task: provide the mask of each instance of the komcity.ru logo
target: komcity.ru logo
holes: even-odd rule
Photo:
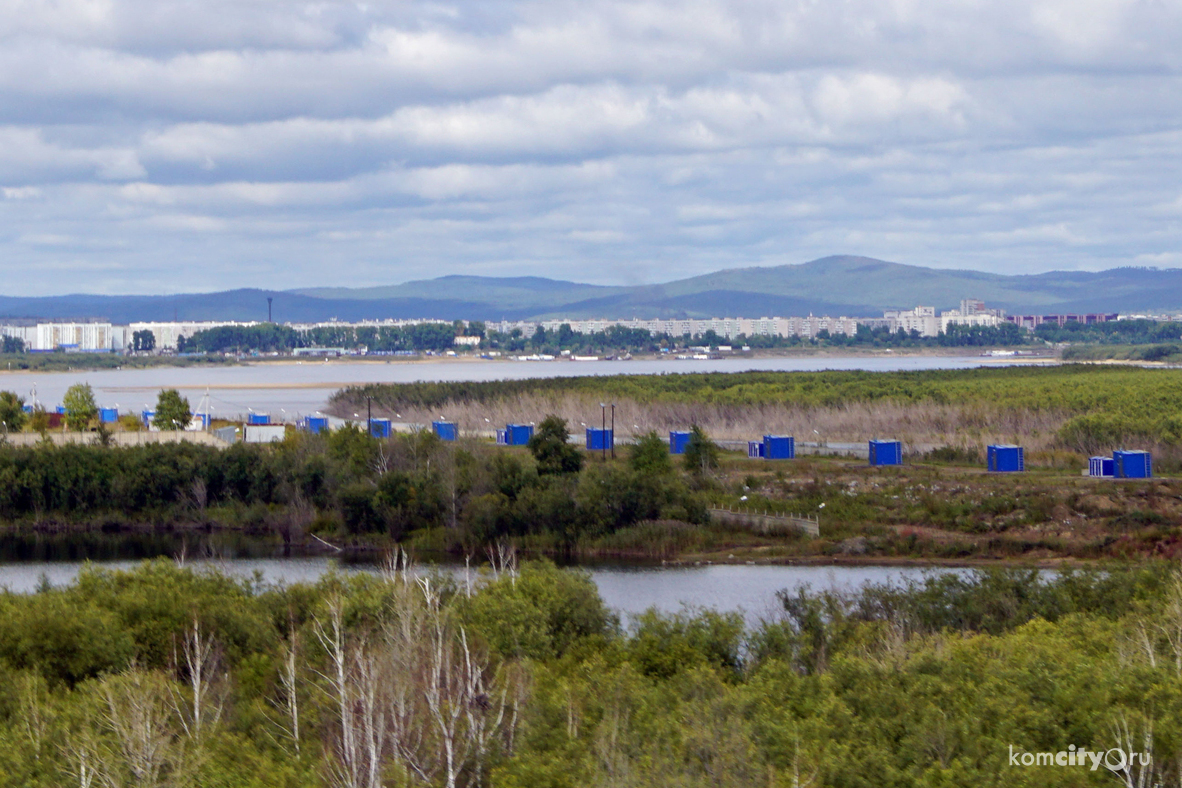
[[[1092,751],[1084,747],[1069,746],[1067,751],[1030,753],[1010,744],[1009,749],[1009,766],[1041,766],[1084,767],[1096,772],[1100,765],[1113,772],[1123,772],[1134,766],[1149,766],[1153,760],[1150,752],[1127,752],[1120,748],[1113,748],[1106,751]]]

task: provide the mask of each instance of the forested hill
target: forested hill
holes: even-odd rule
[[[487,320],[559,317],[591,318],[749,316],[822,314],[872,317],[887,309],[929,305],[942,309],[955,308],[962,298],[978,298],[1014,313],[1163,312],[1182,310],[1182,269],[1118,268],[1100,272],[1055,272],[1016,276],[915,266],[853,256],[833,256],[798,265],[728,270],[656,285],[611,287],[532,277],[490,277],[450,276],[371,288],[315,288],[286,291],[247,289],[162,296],[102,296],[81,294],[40,298],[0,297],[0,318],[105,318],[119,324],[139,320],[266,320],[268,298],[273,299],[273,318],[280,322],[428,317]]]

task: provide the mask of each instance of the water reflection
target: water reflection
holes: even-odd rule
[[[908,578],[919,578],[928,572],[967,571],[963,570],[863,566],[853,567],[781,566],[761,565],[645,566],[599,566],[586,567],[608,606],[620,613],[625,621],[651,607],[670,614],[688,607],[742,612],[751,624],[775,610],[777,591],[808,586],[814,589],[853,590],[866,583],[897,583]],[[326,556],[271,557],[243,557],[187,558],[186,565],[197,569],[210,568],[244,579],[257,579],[270,584],[314,583],[327,572],[366,573],[381,571],[376,561],[343,561]],[[45,582],[57,587],[72,582],[86,562],[78,560],[33,561],[0,565],[0,585],[20,594],[32,592]],[[452,563],[425,563],[424,569],[452,573],[463,583],[466,567]],[[113,569],[133,568],[139,561],[125,554],[118,560],[100,560],[93,563]]]

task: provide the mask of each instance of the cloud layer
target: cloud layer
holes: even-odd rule
[[[656,282],[726,267],[793,263],[832,253],[855,253],[927,265],[1018,272],[1131,265],[1182,266],[1182,49],[1182,5],[1138,0],[836,0],[497,2],[214,0],[13,0],[0,6],[0,242],[9,294],[207,290],[241,286],[368,285],[455,273],[543,275],[604,283]]]

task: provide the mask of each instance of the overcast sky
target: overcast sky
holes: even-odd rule
[[[830,254],[859,254],[907,263],[1010,273],[1182,263],[1182,3],[1172,0],[843,0],[443,2],[300,2],[296,0],[6,0],[0,4],[0,244],[4,294],[201,291],[243,286],[373,285],[448,274],[539,275],[609,284],[654,283],[729,267],[798,263]]]

